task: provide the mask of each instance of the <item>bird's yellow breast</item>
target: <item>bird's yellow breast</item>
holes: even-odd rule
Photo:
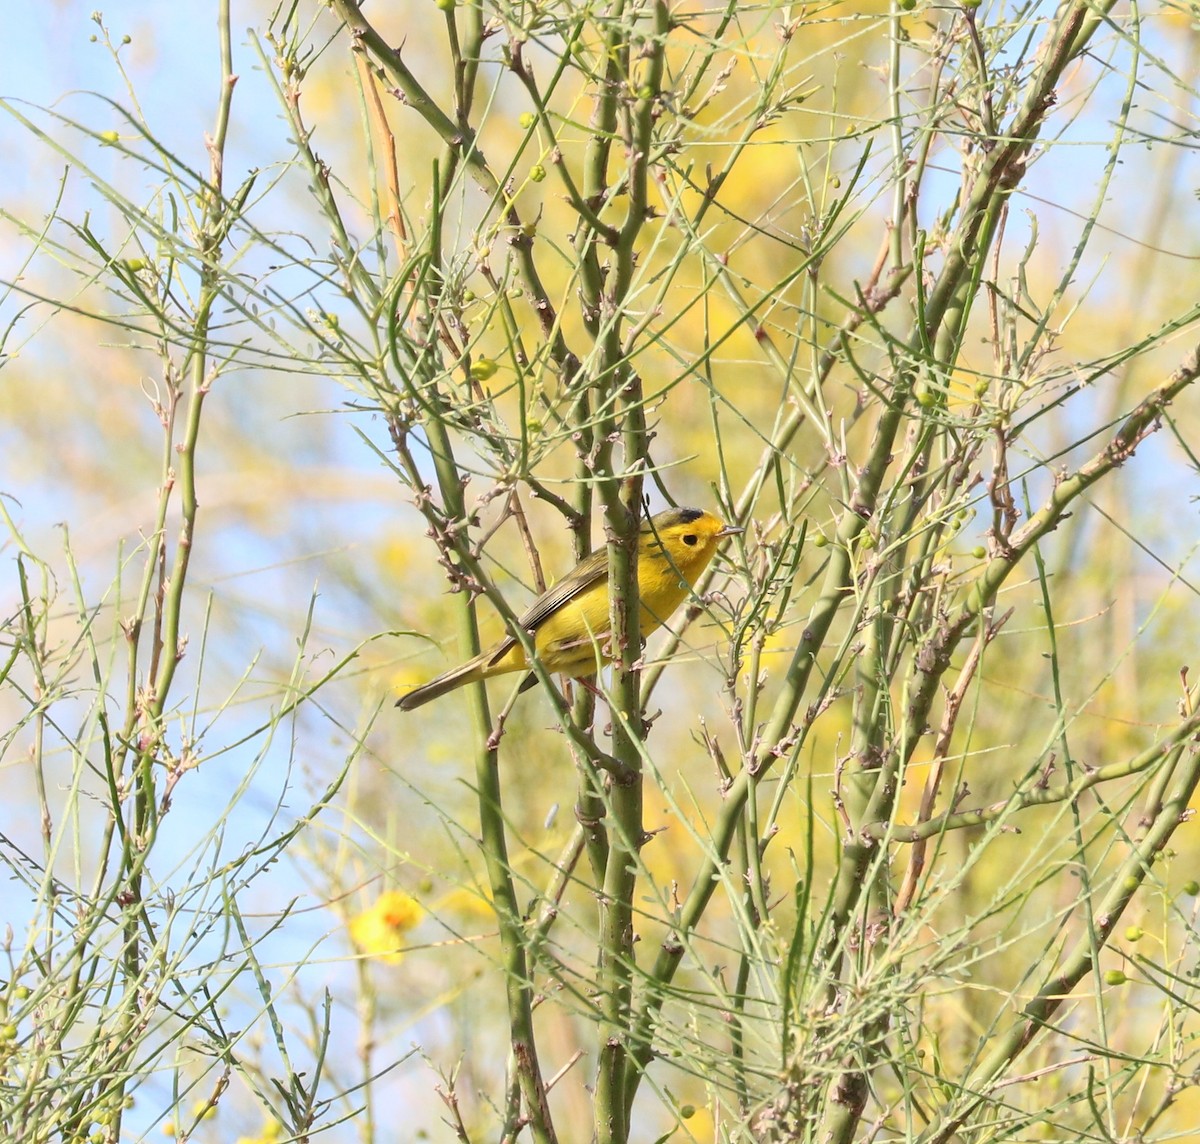
[[[534,631],[534,645],[537,658],[550,671],[578,677],[593,674],[613,659],[609,642],[611,632],[608,581],[604,579],[563,604]],[[668,560],[660,554],[641,554],[638,565],[640,633],[643,639],[662,625],[688,594],[689,586]],[[529,666],[523,647],[517,644],[491,666],[489,674],[520,669]]]

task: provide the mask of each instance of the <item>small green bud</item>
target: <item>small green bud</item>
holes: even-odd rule
[[[1131,925],[1126,928],[1124,932],[1124,936],[1127,941],[1136,942],[1140,940],[1144,935],[1144,931],[1140,926]]]
[[[971,554],[975,559],[983,559],[986,555],[986,549],[981,545],[973,548]]]
[[[1107,970],[1104,975],[1104,980],[1107,985],[1114,986],[1124,985],[1128,980],[1127,976],[1122,970]]]
[[[519,123],[522,128],[527,130],[533,126],[537,120],[536,115],[530,112],[524,112],[519,117]]]
[[[1183,892],[1191,896],[1194,896],[1200,893],[1200,884],[1195,880],[1190,880],[1183,885]]]
[[[823,548],[828,546],[830,542],[827,537],[822,534],[818,534],[812,539],[811,543],[817,548]]]
[[[540,163],[535,165],[531,168],[529,177],[534,182],[539,182],[544,181],[547,173],[545,167]]]
[[[498,369],[498,365],[494,360],[484,357],[476,360],[470,367],[470,376],[477,381],[486,381],[495,375]]]

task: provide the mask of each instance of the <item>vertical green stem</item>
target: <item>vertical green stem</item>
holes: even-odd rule
[[[604,379],[613,394],[598,430],[603,444],[598,471],[606,477],[600,484],[609,539],[609,573],[612,658],[613,752],[628,777],[611,784],[609,849],[601,899],[598,981],[600,997],[600,1051],[596,1086],[595,1127],[598,1144],[624,1144],[630,1132],[630,1106],[626,1091],[632,1028],[632,973],[634,961],[634,900],[639,852],[643,839],[642,724],[640,689],[641,632],[637,572],[643,477],[648,450],[642,380],[629,366],[621,334],[624,301],[632,285],[641,233],[646,223],[655,106],[660,97],[669,20],[665,3],[655,0],[651,35],[636,40],[628,30],[620,54],[625,88],[636,87],[637,98],[626,110],[632,144],[627,171],[628,206],[615,251],[610,293],[599,298],[599,332]],[[602,173],[607,148],[594,150],[590,187]],[[619,476],[612,466],[611,442],[621,440],[622,470]],[[601,120],[612,122],[612,90],[596,111]],[[630,61],[638,55],[644,62],[639,76]]]
[[[474,765],[483,853],[500,936],[502,962],[510,1027],[510,1045],[530,1127],[538,1144],[553,1144],[557,1139],[551,1119],[537,1052],[532,1013],[532,985],[522,920],[509,862],[499,775],[499,740],[492,735],[492,724],[485,686],[481,683],[466,688],[466,698],[477,744]],[[450,436],[444,420],[431,419],[426,425],[440,489],[448,517],[461,521],[466,515],[462,486]],[[476,610],[464,592],[459,615],[460,646],[472,655],[480,649]],[[509,1123],[508,1130],[515,1133],[517,1126]]]

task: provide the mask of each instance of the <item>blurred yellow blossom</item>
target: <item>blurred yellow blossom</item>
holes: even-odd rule
[[[423,913],[420,903],[400,889],[383,892],[371,907],[351,919],[349,926],[351,939],[362,952],[395,964],[402,959],[403,936],[421,921]]]
[[[273,1144],[280,1139],[282,1132],[282,1126],[277,1120],[271,1120],[266,1123],[258,1136],[239,1136],[235,1144]]]
[[[464,885],[451,890],[440,899],[433,908],[438,911],[446,910],[455,913],[460,917],[487,920],[495,920],[495,910],[488,893],[482,888]]]
[[[193,1118],[204,1120],[210,1119],[216,1116],[217,1112],[217,1106],[209,1100],[205,1099],[201,1099],[194,1102],[191,1109]]]

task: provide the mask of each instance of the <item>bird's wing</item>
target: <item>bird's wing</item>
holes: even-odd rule
[[[596,584],[608,578],[608,555],[606,547],[593,552],[583,559],[570,574],[539,596],[518,620],[521,627],[532,633],[562,606]],[[494,664],[510,651],[517,642],[514,637],[510,636],[498,644],[489,660],[489,665]]]

